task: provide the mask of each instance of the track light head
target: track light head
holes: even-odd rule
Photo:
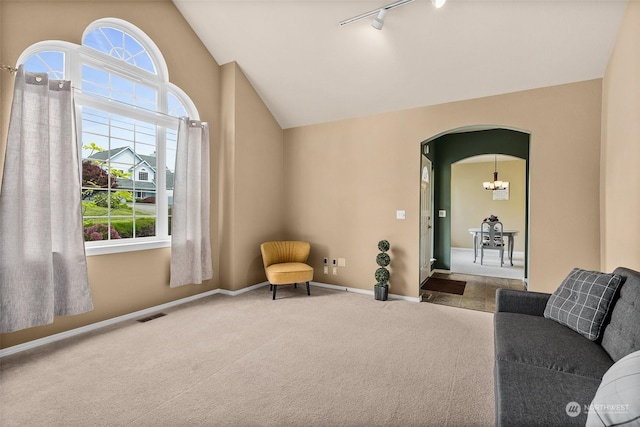
[[[431,0],[433,5],[437,8],[440,8],[445,4],[446,0]]]
[[[384,24],[384,17],[386,13],[386,9],[380,9],[377,16],[376,17],[372,23],[373,28],[378,29],[376,30],[381,30]]]

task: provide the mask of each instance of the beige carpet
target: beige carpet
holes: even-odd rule
[[[267,286],[236,297],[218,295],[166,311],[167,315],[145,323],[131,322],[0,359],[0,426],[470,426],[494,426],[493,370],[493,331],[492,314],[431,304],[400,301],[375,302],[374,297],[313,287],[308,297],[303,286],[296,289],[285,287],[278,290],[278,300],[272,302]]]

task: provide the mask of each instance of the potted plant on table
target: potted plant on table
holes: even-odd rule
[[[389,271],[386,267],[390,264],[390,256],[386,253],[390,248],[390,243],[386,240],[381,240],[378,244],[378,248],[381,252],[376,257],[376,262],[379,267],[375,272],[376,285],[374,287],[374,296],[376,300],[386,301],[388,297],[389,282],[390,275]]]

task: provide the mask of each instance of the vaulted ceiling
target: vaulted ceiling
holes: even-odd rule
[[[393,3],[385,0],[282,0],[172,0],[219,64],[236,61],[282,127],[287,128],[390,111],[512,92],[603,77],[626,5],[625,0],[450,0],[439,10],[428,0],[419,0],[388,11],[381,32],[371,27],[372,17],[341,27],[339,21]]]

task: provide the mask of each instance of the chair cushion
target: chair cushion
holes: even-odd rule
[[[298,262],[288,262],[286,263],[272,264],[265,269],[268,281],[274,285],[298,283],[310,281],[313,279],[313,273],[314,271],[312,267],[306,264]]]
[[[590,340],[594,341],[599,337],[603,324],[618,288],[623,280],[621,276],[616,274],[608,274],[594,271],[590,271],[574,268],[564,280],[560,286],[550,297],[544,312],[544,317],[554,320],[574,330]]]
[[[611,318],[609,323],[604,329],[602,336],[602,346],[615,362],[623,357],[635,351],[640,350],[640,323],[640,273],[630,269],[619,267],[613,272],[624,277],[624,282],[620,288],[619,297],[615,302],[611,311]]]

